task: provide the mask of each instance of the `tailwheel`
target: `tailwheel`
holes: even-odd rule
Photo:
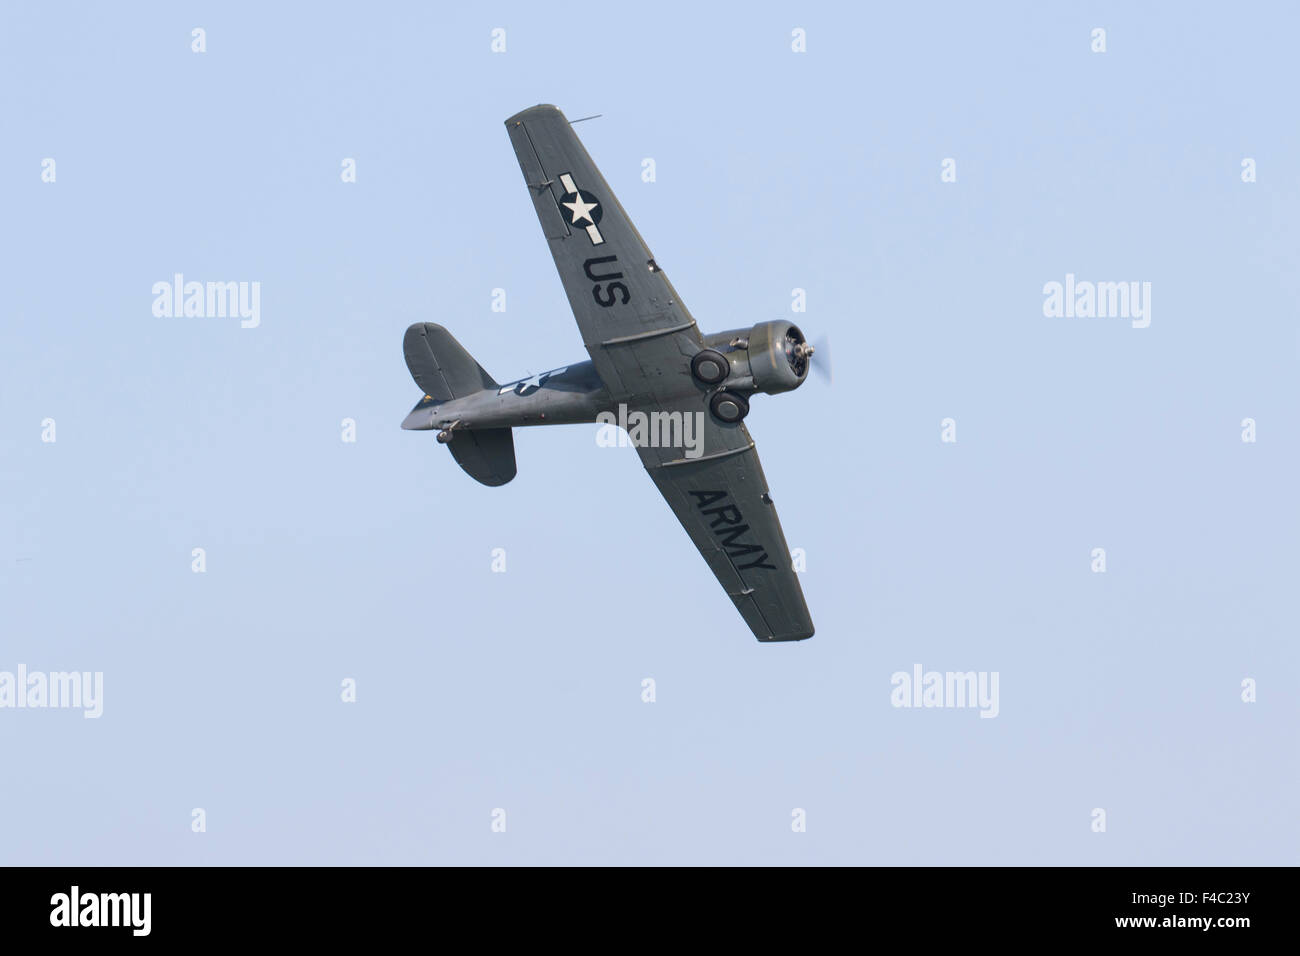
[[[742,395],[728,390],[721,390],[714,394],[710,400],[709,405],[712,414],[722,423],[733,424],[742,421],[749,412],[749,403]]]
[[[462,425],[462,420],[458,419],[449,424],[438,433],[436,437],[437,441],[442,444],[448,444],[453,438],[455,428]]]

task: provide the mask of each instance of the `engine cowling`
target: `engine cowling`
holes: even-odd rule
[[[804,336],[798,327],[786,321],[777,320],[755,324],[750,330],[734,330],[709,336],[706,340],[707,345],[724,353],[731,362],[731,375],[727,381],[728,386],[772,394],[789,391],[799,387],[807,377],[809,369],[809,357]]]

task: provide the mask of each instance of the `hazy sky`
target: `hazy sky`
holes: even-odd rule
[[[340,5],[6,4],[0,14],[0,276],[0,672],[103,672],[102,717],[70,709],[0,708],[0,864],[553,863],[1294,864],[1299,846],[1297,610],[1300,137],[1293,5],[1089,4],[814,6],[799,2],[712,9],[700,4]],[[416,320],[445,324],[500,382],[586,358],[502,122],[538,101],[593,119],[577,131],[704,330],[787,317],[833,342],[835,382],[754,400],[749,422],[790,544],[807,554],[802,581],[818,635],[795,646],[757,643],[643,471],[633,449],[597,447],[595,425],[515,431],[519,477],[495,490],[472,482],[430,435],[397,427],[420,394],[402,363],[401,335]],[[261,320],[154,316],[154,283],[186,280],[259,282]],[[892,675],[922,670],[998,674],[999,710],[893,707]],[[1044,316],[1045,284],[1076,281],[1150,283],[1149,320]]]

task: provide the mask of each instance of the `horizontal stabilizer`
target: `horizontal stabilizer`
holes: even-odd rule
[[[485,389],[496,389],[498,385],[444,327],[430,323],[416,323],[409,327],[405,335],[403,345],[404,356],[411,375],[426,395],[438,402],[445,402]]]
[[[464,471],[476,480],[488,486],[504,485],[514,478],[517,469],[511,428],[456,430],[447,446]]]

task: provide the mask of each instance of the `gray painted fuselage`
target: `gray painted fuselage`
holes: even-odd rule
[[[613,410],[615,406],[589,359],[555,371],[440,403],[419,406],[408,415],[401,427],[410,430],[430,430],[447,428],[456,423],[459,428],[491,428],[596,422],[599,412]]]
[[[566,367],[441,403],[422,403],[410,412],[400,427],[407,430],[441,430],[455,425],[459,429],[484,429],[559,424],[594,423],[602,412],[619,413],[616,405],[589,359]],[[728,344],[747,330],[730,330],[705,336],[705,344],[722,352],[732,359],[732,374],[724,385],[729,389],[749,396],[755,391],[754,382],[744,361],[744,352],[735,350]],[[682,378],[682,393],[705,395],[705,390],[685,374]],[[701,411],[706,408],[702,398]]]

